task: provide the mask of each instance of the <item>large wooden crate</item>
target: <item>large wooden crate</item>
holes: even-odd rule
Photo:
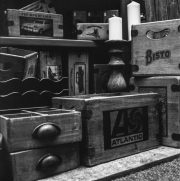
[[[161,143],[162,145],[180,148],[180,117],[179,113],[180,101],[180,76],[162,76],[164,77],[160,77],[138,78],[133,78],[130,80],[131,86],[130,86],[133,93],[146,93],[151,92],[158,93],[159,95],[159,103],[160,101],[159,110],[160,129]]]
[[[28,110],[21,110],[21,113],[11,114],[5,114],[0,116],[0,133],[3,137],[3,141],[0,142],[0,147],[2,151],[0,157],[2,156],[2,160],[0,160],[0,168],[2,165],[4,172],[0,176],[2,178],[9,181],[22,180],[29,180],[27,181],[35,180],[76,168],[79,166],[79,143],[82,139],[81,118],[81,113],[73,110],[54,109],[44,108],[44,110],[40,109]]]
[[[53,107],[57,108],[62,107],[70,109],[71,108],[82,112],[82,143],[80,149],[81,164],[87,166],[91,166],[112,160],[129,155],[145,150],[150,149],[159,145],[158,135],[159,129],[159,121],[157,116],[156,105],[158,102],[158,94],[154,93],[137,94],[119,93],[115,93],[111,94],[93,94],[81,96],[57,97],[53,97]]]
[[[180,45],[180,40],[179,36],[180,26],[180,19],[172,20],[154,22],[141,24],[132,26],[132,60],[133,68],[132,66],[133,76],[151,76],[172,75],[180,75],[180,66],[179,62],[180,56],[179,57]]]
[[[35,52],[27,50],[20,49],[9,47],[1,47],[0,50],[0,80],[2,81],[7,80],[13,78],[17,78],[21,79],[29,77],[35,77],[36,73],[36,68],[38,55],[37,52]]]
[[[7,36],[19,36],[38,37],[46,37],[53,38],[51,37],[59,38],[63,38],[63,16],[59,14],[48,13],[40,12],[29,11],[23,10],[7,9],[6,13],[7,15],[7,27],[6,33],[7,31]]]

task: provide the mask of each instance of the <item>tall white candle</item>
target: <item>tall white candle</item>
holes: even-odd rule
[[[115,17],[109,18],[109,40],[122,40],[122,18],[114,16]]]
[[[127,5],[127,12],[128,28],[128,35],[130,41],[131,39],[131,29],[132,25],[140,24],[141,23],[140,16],[140,4],[133,1],[131,3]]]

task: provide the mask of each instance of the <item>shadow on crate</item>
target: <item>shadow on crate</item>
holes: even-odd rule
[[[68,96],[68,79],[69,78],[65,77],[58,81],[54,81],[46,78],[40,80],[36,78],[31,77],[23,80],[21,80],[17,78],[13,78],[9,80],[0,82],[0,110],[11,109],[25,108],[34,107],[50,106],[51,108],[52,101],[52,97]]]

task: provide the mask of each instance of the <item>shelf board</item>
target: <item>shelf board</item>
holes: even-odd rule
[[[99,47],[103,46],[104,42],[103,41],[99,41],[83,40],[77,40],[65,39],[61,39],[43,38],[38,38],[16,37],[2,37],[4,36],[0,37],[0,46],[11,46],[15,45],[22,46],[22,45],[29,46],[48,46],[65,47]]]

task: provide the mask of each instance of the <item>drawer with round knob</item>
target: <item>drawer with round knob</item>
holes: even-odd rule
[[[64,172],[78,167],[79,165],[79,144],[80,143],[76,142],[75,143],[71,143],[59,145],[51,146],[52,147],[41,148],[17,152],[10,153],[6,152],[3,153],[3,166],[4,170],[3,174],[3,180],[10,181],[30,181],[44,178]]]
[[[12,152],[44,147],[55,145],[81,141],[82,137],[81,118],[81,113],[73,110],[69,110],[57,109],[53,110],[49,109],[51,110],[37,112],[25,111],[23,113],[13,114],[6,114],[0,116],[0,132],[3,136],[2,148],[8,152]]]

